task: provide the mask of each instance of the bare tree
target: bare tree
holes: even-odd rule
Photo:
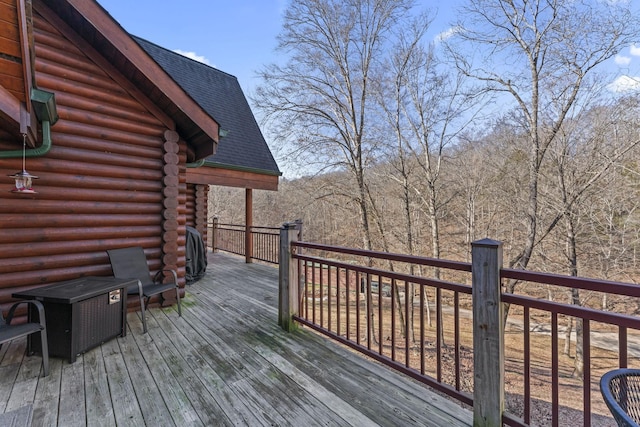
[[[503,96],[503,102],[514,101],[518,112],[516,119],[528,139],[528,165],[526,235],[523,242],[518,243],[520,249],[509,262],[509,267],[526,269],[540,239],[539,190],[541,171],[548,150],[566,119],[579,110],[584,85],[600,64],[613,56],[623,47],[634,41],[638,34],[638,22],[627,2],[578,2],[566,0],[468,0],[460,15],[461,19],[456,28],[456,36],[448,45],[456,60],[457,67],[464,73],[486,83],[486,89]],[[507,292],[513,292],[517,283],[512,281],[507,284]],[[465,45],[461,50],[459,42]]]
[[[442,65],[435,57],[432,49],[427,49],[419,42],[425,25],[417,25],[405,44],[398,51],[396,80],[400,79],[403,96],[398,105],[406,127],[403,150],[407,151],[417,170],[418,184],[412,186],[412,190],[421,202],[429,222],[431,254],[432,258],[441,258],[440,221],[443,209],[451,198],[451,194],[442,190],[446,187],[442,179],[442,165],[450,159],[452,151],[447,149],[457,141],[459,135],[476,117],[479,110],[478,97],[469,96],[465,75],[449,70],[443,70]],[[444,344],[442,314],[440,311],[437,332],[440,342]],[[433,268],[433,278],[441,279],[440,268]],[[440,289],[436,289],[436,300],[440,299]]]
[[[372,124],[371,91],[372,82],[380,76],[379,64],[388,52],[388,39],[392,37],[394,28],[401,25],[413,4],[414,0],[299,0],[291,2],[283,17],[283,30],[279,37],[279,50],[289,57],[285,65],[269,65],[260,72],[263,82],[256,92],[255,103],[267,118],[270,125],[277,126],[280,142],[289,143],[298,160],[307,164],[321,165],[322,170],[347,170],[355,185],[356,191],[351,197],[359,206],[364,249],[372,248],[367,191],[367,164],[374,159],[379,139],[370,129]]]
[[[597,183],[616,166],[617,162],[640,143],[637,134],[631,139],[619,139],[616,130],[621,113],[633,106],[626,102],[616,102],[616,107],[600,106],[584,112],[581,117],[565,122],[550,148],[549,154],[551,159],[554,182],[550,187],[558,195],[554,198],[551,194],[543,198],[555,206],[556,214],[551,223],[561,220],[565,223],[565,247],[564,256],[565,264],[571,276],[578,276],[579,232],[584,214],[586,200],[590,198]],[[574,375],[583,377],[583,328],[582,319],[576,319],[576,351]],[[582,305],[579,289],[570,289],[570,304]],[[565,345],[565,353],[569,354],[570,337],[572,330],[572,319],[569,317]]]
[[[406,115],[406,104],[411,103],[408,91],[408,76],[412,68],[420,68],[426,73],[433,73],[434,65],[434,56],[423,47],[423,38],[431,23],[433,17],[426,13],[416,17],[410,24],[399,33],[396,44],[393,49],[393,54],[388,60],[387,68],[388,72],[386,78],[380,81],[376,88],[377,99],[385,121],[390,130],[389,144],[391,172],[388,176],[399,185],[398,197],[402,206],[402,217],[404,221],[404,251],[411,255],[415,255],[414,238],[414,229],[412,209],[412,199],[414,195],[412,179],[415,164],[412,160],[409,138],[406,130],[409,126]],[[405,293],[405,297],[410,299],[410,306],[413,307],[415,291],[414,284],[407,283]],[[409,314],[409,325],[410,337],[415,344],[414,318],[413,312]],[[396,288],[398,312],[404,329],[403,312],[398,288]],[[408,270],[411,275],[415,275],[415,266],[411,265]],[[431,325],[429,305],[427,303],[427,316]]]

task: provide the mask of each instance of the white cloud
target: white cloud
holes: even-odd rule
[[[434,39],[436,43],[444,42],[445,41],[457,34],[461,32],[462,32],[462,27],[456,26],[454,26],[436,35]]]
[[[640,47],[639,47],[634,44],[633,43],[630,47],[630,54],[633,56],[640,56]]]
[[[201,55],[199,55],[192,51],[185,51],[178,49],[173,49],[174,52],[194,60],[203,63],[207,65],[211,65],[210,61],[205,57]]]
[[[629,65],[631,61],[631,57],[620,55],[619,54],[615,56],[615,60],[614,58],[616,64],[621,66],[625,66]]]
[[[615,81],[608,85],[608,89],[613,92],[620,93],[632,91],[636,91],[640,90],[640,76],[631,77],[629,76],[619,76]]]

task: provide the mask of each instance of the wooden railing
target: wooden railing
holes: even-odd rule
[[[522,426],[537,424],[590,426],[593,420],[612,421],[598,390],[598,379],[606,370],[640,364],[640,320],[625,311],[625,307],[637,308],[640,287],[635,285],[502,268],[502,244],[488,240],[472,244],[472,263],[466,263],[337,247],[296,241],[293,225],[284,225],[281,232],[280,293],[279,324],[289,330],[295,323],[305,325],[412,377],[474,408],[475,425],[499,425]],[[575,358],[562,352],[568,319],[577,319],[580,330],[576,345],[584,363],[576,368]],[[604,292],[621,307],[621,312],[603,311],[594,303]],[[519,280],[518,295],[501,292],[501,283],[508,280]],[[581,292],[586,306],[556,302]],[[576,353],[575,333],[568,338]]]
[[[215,221],[209,225],[212,238],[211,246],[213,250],[221,250],[239,255],[246,256],[246,226],[237,224],[222,224]],[[279,250],[279,232],[280,228],[276,227],[250,226],[251,240],[251,253],[249,258],[269,263],[278,264]]]

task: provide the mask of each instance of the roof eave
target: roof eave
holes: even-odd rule
[[[66,3],[103,37],[113,49],[112,53],[133,67],[149,82],[171,103],[180,111],[180,118],[172,117],[178,125],[192,122],[191,129],[194,125],[199,129],[189,135],[183,135],[189,144],[194,144],[198,160],[215,153],[215,145],[219,140],[219,123],[205,112],[203,108],[194,101],[133,39],[128,32],[121,27],[104,8],[94,1],[78,0],[66,0],[66,2],[47,2],[59,12],[64,8],[60,3]],[[95,46],[98,51],[105,50],[99,46]],[[106,53],[104,57],[110,57]]]
[[[246,167],[215,162],[209,160],[205,160],[203,167],[209,167],[223,169],[238,171],[255,173],[263,175],[278,176],[282,176],[282,172],[278,171],[269,170]]]

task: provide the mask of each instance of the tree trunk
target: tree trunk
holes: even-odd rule
[[[437,259],[440,258],[440,253],[439,224],[437,214],[437,194],[434,181],[430,180],[428,187],[429,191],[429,218],[431,226],[432,253],[432,257]],[[443,320],[442,309],[439,309],[436,314],[438,318],[436,323],[438,328],[437,333],[437,338],[440,342],[441,346],[445,347]],[[436,267],[433,270],[433,275],[434,279],[438,280],[441,278],[440,269]],[[438,288],[435,294],[437,299],[441,298],[441,293]],[[438,305],[438,301],[436,301],[436,308]]]
[[[565,335],[565,340],[564,349],[563,353],[568,356],[570,356],[571,342],[571,336],[573,328],[573,317],[569,316],[567,318],[567,325]]]
[[[577,259],[576,240],[574,223],[575,215],[570,209],[566,216],[567,232],[567,256],[569,263],[570,275],[575,278],[578,274]],[[583,321],[580,317],[575,319],[576,341],[576,347],[574,363],[574,377],[583,378],[584,369],[583,336]],[[578,306],[581,305],[579,289],[571,289],[571,303]]]

